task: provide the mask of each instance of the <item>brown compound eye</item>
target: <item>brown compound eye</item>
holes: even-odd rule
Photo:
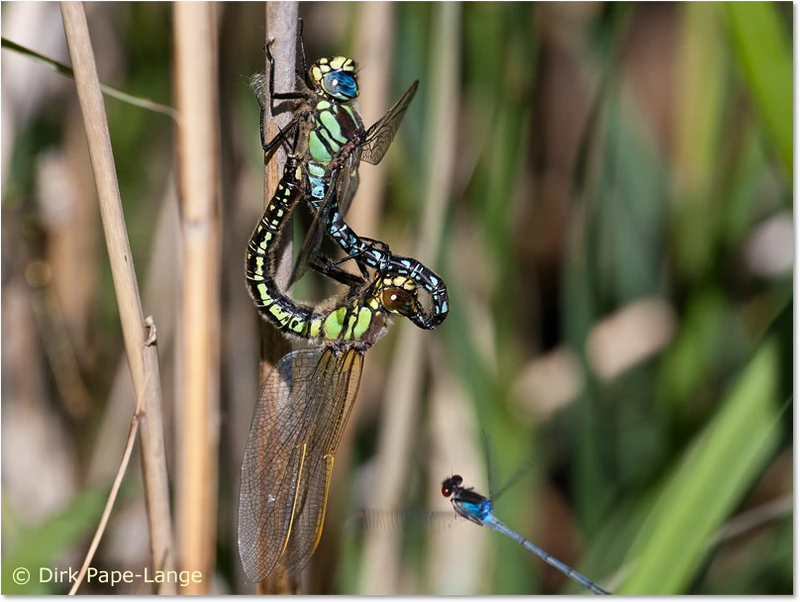
[[[389,287],[382,292],[381,300],[383,305],[387,311],[404,316],[408,316],[416,312],[416,300],[415,296],[400,288],[393,287]]]

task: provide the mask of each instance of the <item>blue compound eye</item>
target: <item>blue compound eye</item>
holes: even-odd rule
[[[334,71],[325,75],[322,79],[322,86],[326,93],[339,100],[350,100],[358,96],[358,85],[354,77],[350,74],[339,71]]]

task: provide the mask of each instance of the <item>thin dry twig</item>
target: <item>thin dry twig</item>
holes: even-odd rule
[[[102,223],[108,251],[126,351],[137,401],[137,414],[146,413],[149,419],[142,423],[143,464],[146,468],[145,489],[152,549],[160,552],[153,559],[154,565],[169,571],[173,568],[174,549],[169,503],[168,473],[165,459],[163,426],[160,420],[160,384],[157,373],[147,373],[145,365],[145,324],[120,197],[102,93],[100,87],[83,4],[65,2],[61,7],[67,41],[74,69],[76,85],[86,130],[88,147],[97,189]],[[145,450],[161,449],[159,457],[145,457]],[[169,591],[170,586],[163,584],[158,591]]]
[[[99,524],[78,575],[68,594],[75,595],[86,574],[104,533],[114,505],[133,450],[134,444],[140,421],[143,416],[142,406],[138,403],[132,419],[122,459]],[[146,375],[158,375],[157,354],[155,350],[156,330],[152,317],[148,316],[146,320],[149,331],[148,337],[145,341],[145,352],[144,356]],[[172,566],[174,561],[161,558],[153,547],[151,550],[154,561],[154,568],[163,569],[167,565]],[[160,588],[159,593],[168,594],[177,594],[175,583]],[[148,379],[148,387],[157,386],[158,380]],[[157,457],[159,450],[149,450],[150,457]],[[153,509],[148,507],[148,515],[153,515]],[[161,536],[171,537],[170,533]],[[153,444],[152,439],[147,442]],[[143,450],[143,456],[147,454]],[[165,553],[171,553],[168,549]]]
[[[199,571],[204,577],[200,583],[192,583],[185,589],[186,593],[201,594],[208,593],[213,572],[216,547],[219,425],[220,252],[219,201],[219,138],[217,53],[218,45],[217,6],[213,3],[176,3],[174,11],[175,43],[175,78],[176,104],[182,124],[178,131],[178,164],[183,267],[180,323],[177,350],[180,369],[178,402],[180,431],[178,450],[178,481],[177,492],[181,564],[182,570]]]
[[[432,117],[428,146],[431,150],[430,156],[435,158],[427,179],[422,230],[416,256],[419,260],[429,264],[436,256],[441,238],[455,160],[457,114],[454,108],[458,106],[459,7],[453,3],[443,3],[437,6],[438,31],[433,37],[435,62],[433,66],[428,98]],[[387,380],[385,407],[379,434],[378,460],[380,467],[374,506],[380,508],[391,508],[401,496],[421,395],[421,373],[424,354],[423,337],[429,335],[407,325],[401,331],[396,351],[397,360],[393,364]],[[372,533],[364,546],[361,593],[393,593],[398,582],[400,567],[398,539]]]
[[[768,523],[790,515],[793,510],[793,494],[789,493],[739,514],[726,523],[712,538],[708,547],[713,547],[731,540]]]
[[[359,103],[365,124],[371,124],[378,120],[394,101],[390,96],[394,41],[394,32],[396,5],[390,2],[365,2],[359,4],[359,14],[357,26],[358,35],[355,56],[359,65]],[[389,161],[383,161],[377,165],[359,168],[359,187],[352,205],[358,208],[348,214],[348,222],[353,230],[363,236],[377,236],[386,187],[387,173]]]
[[[141,415],[141,409],[138,407],[132,419],[121,463],[107,501],[97,529],[78,575],[68,595],[75,595],[84,578],[93,558],[104,532],[116,499],[132,453]]]

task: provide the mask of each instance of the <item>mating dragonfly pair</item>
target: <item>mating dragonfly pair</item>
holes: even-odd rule
[[[259,96],[262,146],[267,153],[284,144],[289,154],[281,179],[250,240],[246,256],[246,282],[259,313],[288,336],[322,343],[315,347],[294,351],[280,359],[262,386],[244,453],[239,503],[238,546],[245,573],[251,581],[261,581],[276,569],[284,578],[299,572],[310,561],[321,535],[334,458],[357,393],[366,351],[386,333],[390,314],[406,317],[422,329],[432,330],[445,319],[450,308],[446,285],[437,274],[413,258],[393,254],[385,243],[358,236],[342,219],[358,187],[358,166],[361,160],[377,164],[384,156],[417,89],[416,81],[382,119],[367,130],[351,102],[359,95],[355,61],[344,57],[323,58],[307,68],[303,49],[303,88],[298,92],[276,93],[274,89],[274,60],[267,45],[270,70],[268,85],[269,105]],[[281,291],[275,280],[273,248],[286,230],[292,213],[303,200],[315,215],[292,274],[292,282],[310,267],[349,287],[345,295],[316,307],[299,303]],[[271,140],[266,139],[264,125],[267,110],[278,100],[296,101],[292,121]],[[359,268],[360,276],[343,271],[339,262],[325,257],[320,249],[326,231]],[[430,294],[432,311],[427,311],[417,296],[420,288]]]
[[[265,80],[255,80],[261,112],[261,143],[266,154],[283,144],[289,153],[281,180],[250,239],[246,255],[246,278],[248,289],[260,314],[288,336],[318,342],[318,346],[291,352],[282,357],[264,381],[254,413],[242,463],[238,528],[239,555],[247,578],[257,583],[275,571],[287,578],[302,570],[312,557],[321,537],[334,458],[358,391],[365,352],[386,333],[390,315],[402,316],[427,331],[436,328],[449,314],[447,286],[437,274],[413,258],[393,254],[385,243],[357,236],[343,218],[356,193],[360,160],[378,164],[388,149],[419,84],[414,82],[381,120],[366,130],[352,102],[359,94],[355,61],[339,55],[307,66],[301,28],[303,90],[277,94],[274,89],[274,60],[267,45],[270,68],[268,87],[270,113],[276,100],[295,100],[294,118],[271,140],[266,140],[264,127],[267,105],[262,96]],[[350,288],[345,295],[316,307],[299,303],[281,291],[276,282],[273,250],[299,201],[304,200],[314,216],[292,273],[292,283],[310,267]],[[461,515],[497,530],[497,526],[472,507],[471,490],[452,488],[454,506]],[[321,253],[321,243],[326,232],[358,267],[360,275],[351,274]],[[418,296],[420,287],[430,296],[431,311],[426,310]],[[463,492],[464,505],[456,497]]]

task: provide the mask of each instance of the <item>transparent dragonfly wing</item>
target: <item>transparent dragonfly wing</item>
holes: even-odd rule
[[[381,119],[371,126],[364,136],[364,142],[349,155],[330,175],[327,195],[316,212],[302,245],[289,282],[294,283],[305,274],[309,266],[320,250],[332,208],[337,206],[342,218],[346,215],[359,184],[358,167],[362,160],[375,164],[380,162],[391,144],[407,109],[414,97],[418,87],[418,81],[415,81]]]
[[[313,555],[321,535],[334,457],[358,390],[364,356],[353,349],[338,353],[327,347],[294,351],[281,358],[265,381],[260,393],[244,454],[239,501],[238,541],[241,560],[248,579],[254,582],[262,581],[278,566],[286,578],[302,570]]]
[[[329,217],[334,207],[337,207],[343,218],[350,205],[358,186],[358,164],[360,160],[360,151],[356,150],[348,159],[346,163],[332,174],[331,181],[326,195],[313,217],[297,257],[290,280],[290,285],[301,278],[307,271],[311,263],[320,251],[325,233],[327,229]]]
[[[303,495],[298,497],[298,507],[286,550],[279,563],[286,568],[286,574],[291,575],[305,567],[316,549],[321,537],[334,459],[358,391],[363,363],[363,354],[354,350],[349,350],[337,356],[332,352],[323,353],[316,371],[318,377],[308,399],[320,400],[314,404],[318,406],[313,423],[307,426],[307,439],[310,451],[311,469],[301,481]]]
[[[359,182],[359,176],[358,169],[362,154],[360,147],[354,151],[350,156],[346,164],[341,170],[341,174],[338,179],[337,187],[338,193],[338,201],[339,211],[342,217],[346,215],[357,190]]]
[[[335,173],[331,179],[325,198],[321,201],[319,208],[314,214],[310,225],[297,256],[290,280],[290,284],[294,283],[306,273],[311,263],[320,251],[327,226],[328,220],[332,207],[336,206],[339,186],[336,180],[340,173]],[[339,172],[344,171],[340,168]]]
[[[318,211],[314,214],[310,225],[297,256],[290,279],[290,285],[299,280],[308,270],[310,264],[318,253],[321,247],[331,206],[332,200],[335,196],[333,186],[329,186],[329,190]]]
[[[365,161],[371,164],[378,164],[383,158],[395,136],[406,111],[417,91],[419,82],[415,80],[382,118],[370,127],[365,136],[365,141],[361,148],[362,152],[361,160]]]
[[[455,513],[451,511],[395,510],[359,509],[352,512],[343,524],[343,531],[351,534],[374,533],[389,535],[399,535],[403,534],[420,535],[443,532],[457,524],[458,519]]]
[[[265,104],[267,101],[267,96],[268,82],[266,73],[262,72],[252,74],[249,80],[249,86],[260,104]]]

